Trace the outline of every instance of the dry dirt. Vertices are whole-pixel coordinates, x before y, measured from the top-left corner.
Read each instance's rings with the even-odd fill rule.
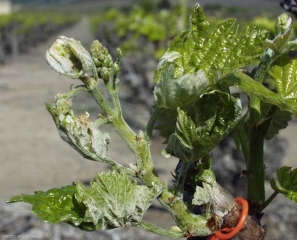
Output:
[[[0,66],[0,111],[1,115],[0,122],[0,150],[1,154],[0,161],[0,200],[2,204],[14,195],[23,193],[30,194],[35,190],[45,190],[70,184],[78,180],[89,181],[101,170],[105,170],[106,166],[102,164],[85,160],[69,146],[61,140],[57,133],[56,129],[51,117],[45,109],[45,102],[53,103],[55,94],[68,89],[74,82],[54,72],[47,64],[44,57],[46,49],[50,47],[57,35],[25,55],[15,56],[4,65]],[[158,169],[162,177],[167,181],[171,180],[170,171],[173,171],[176,161],[162,158],[160,152],[162,148],[161,141],[157,139],[157,144],[153,145],[152,152]],[[59,34],[81,40],[84,46],[88,47],[93,39],[88,27],[87,19],[83,18],[77,25],[61,32]],[[293,122],[281,135],[288,139],[289,147],[285,160],[285,164],[297,168],[297,150],[296,146],[297,126]],[[111,154],[123,164],[127,164],[134,161],[134,157],[115,134],[111,132]],[[161,212],[148,214],[148,219],[153,219],[165,226],[170,226],[174,223],[169,217]],[[158,237],[155,239],[167,239]]]

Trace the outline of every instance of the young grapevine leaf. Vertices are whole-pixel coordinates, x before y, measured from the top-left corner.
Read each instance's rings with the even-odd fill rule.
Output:
[[[260,98],[263,102],[278,106],[282,110],[291,111],[296,117],[297,115],[296,92],[294,92],[295,87],[294,83],[296,80],[295,73],[289,72],[296,68],[295,67],[296,62],[294,63],[288,63],[289,65],[293,64],[293,68],[288,66],[285,71],[286,72],[275,71],[272,73],[276,77],[276,81],[278,81],[278,90],[280,90],[280,94],[271,91],[259,82],[253,80],[252,78],[240,71],[236,71],[232,74],[225,77],[221,80],[231,85],[233,85],[243,90],[246,94]],[[287,81],[284,76],[288,77]],[[274,70],[278,70],[281,68],[277,68]]]
[[[219,25],[209,33],[209,25],[200,6],[197,5],[192,16],[190,29],[176,36],[169,46],[167,51],[160,60],[159,64],[154,77],[156,84],[154,91],[155,97],[158,107],[167,108],[175,108],[194,103],[204,93],[211,87],[214,87],[220,77],[232,72],[237,68],[245,66],[253,59],[261,55],[264,51],[263,44],[268,35],[266,31],[262,31],[255,28],[248,28],[241,33],[238,33],[238,26],[234,20],[229,20]]]
[[[164,143],[168,143],[169,138],[171,134],[175,132],[175,129],[177,117],[177,110],[175,109],[161,109],[163,110],[161,114],[159,115],[157,123],[155,127],[155,129],[159,131],[160,135],[165,139]]]
[[[141,221],[144,214],[155,198],[159,195],[161,190],[157,187],[138,186],[136,181],[131,181],[126,174],[122,171],[118,173],[116,170],[111,172],[103,173],[97,175],[96,182],[91,182],[90,188],[86,187],[79,182],[77,184],[77,191],[76,198],[78,202],[82,202],[86,208],[86,210],[83,221],[92,223],[96,229],[108,229],[126,226],[136,226]]]
[[[285,129],[288,125],[288,122],[292,120],[292,113],[288,111],[284,111],[277,108],[277,109],[273,115],[272,118],[268,131],[265,137],[266,140],[270,140],[271,139],[276,135],[278,134],[281,129]],[[262,102],[261,105],[261,113],[264,118],[269,111],[271,109],[272,105]]]
[[[176,107],[181,106],[194,102],[199,99],[200,95],[204,93],[207,89],[208,85],[208,81],[203,71],[201,69],[195,73],[187,73],[177,78],[174,71],[174,64],[169,65],[166,71],[161,72],[161,77],[163,80],[159,82],[156,86],[154,90],[154,95],[157,102],[158,107],[163,108],[175,109]]]
[[[158,65],[158,69],[155,71],[154,80],[157,83],[154,90],[154,95],[158,106],[164,108],[173,108],[173,109],[186,104],[195,102],[207,89],[209,82],[203,71],[197,71],[200,69],[195,69],[195,65],[193,62],[193,54],[195,53],[195,49],[202,47],[205,40],[208,34],[209,24],[205,16],[201,7],[197,4],[194,10],[191,20],[190,29],[176,36],[170,44],[167,51],[161,59]]]
[[[111,172],[98,174],[95,182],[90,182],[90,188],[86,187],[78,181],[76,185],[65,186],[60,189],[54,188],[45,192],[39,191],[32,195],[27,195],[23,194],[19,196],[12,197],[9,202],[19,202],[23,201],[32,205],[32,212],[37,215],[43,220],[51,223],[66,222],[84,230],[89,230],[110,229],[118,227],[130,226],[134,226],[138,225],[147,209],[158,194],[159,196],[161,190],[157,187],[150,188],[145,186],[141,186],[136,183],[131,181],[124,172],[111,171]]]
[[[297,39],[290,41],[293,37],[294,36],[293,32],[292,19],[286,14],[281,14],[277,19],[275,24],[276,36],[273,40],[266,39],[264,46],[265,46],[269,48],[276,54],[280,55],[287,52],[291,50],[296,50],[297,48]]]
[[[273,189],[281,193],[292,201],[296,202],[297,204],[297,168],[293,170],[290,170],[293,168],[286,166],[283,167],[277,170],[277,174],[279,185],[278,187],[274,179],[270,179],[272,180],[270,182]]]
[[[264,52],[263,43],[268,36],[268,32],[260,30],[255,27],[247,28],[242,32],[238,34],[238,24],[236,24],[235,20],[229,20],[220,24],[210,33],[209,38],[202,48],[198,50],[193,57],[198,69],[203,69],[210,80],[214,85],[220,77],[219,75],[223,76],[234,71],[238,68],[243,67],[250,63],[252,59],[259,57]]]
[[[279,57],[271,68],[270,67],[269,74],[274,78],[276,85],[277,92],[281,97],[281,98],[293,104],[295,103],[297,106],[297,72],[296,74],[297,68],[297,59],[291,59],[285,54],[284,54]]]
[[[197,102],[189,107],[185,107],[177,110],[178,114],[175,131],[169,138],[168,146],[166,150],[167,154],[173,155],[187,161],[194,161],[204,156],[225,137],[226,137],[236,124],[240,117],[241,113],[241,106],[238,100],[230,96],[229,94],[217,91],[213,91],[203,95]]]
[[[23,201],[32,205],[32,213],[38,215],[39,218],[52,224],[60,222],[67,222],[72,224],[75,226],[79,226],[83,221],[83,216],[80,211],[79,206],[75,202],[74,196],[77,191],[75,185],[70,185],[60,188],[62,189],[54,188],[49,190],[45,192],[41,191],[36,191],[34,195],[27,195],[23,194],[18,196],[15,196],[10,199],[10,203]]]

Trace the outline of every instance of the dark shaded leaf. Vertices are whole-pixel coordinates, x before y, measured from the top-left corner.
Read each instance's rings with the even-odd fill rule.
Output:
[[[236,124],[240,117],[241,111],[241,106],[239,101],[229,95],[229,94],[217,91],[213,91],[203,95],[196,103],[188,107],[182,109],[178,109],[178,114],[175,131],[170,137],[166,151],[169,154],[173,155],[186,161],[192,161],[197,160],[205,155],[225,137],[227,136]]]

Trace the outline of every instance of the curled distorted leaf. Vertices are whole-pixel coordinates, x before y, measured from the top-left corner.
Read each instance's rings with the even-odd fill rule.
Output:
[[[187,73],[179,77],[174,77],[177,75],[173,72],[176,70],[172,65],[169,65],[161,74],[159,82],[155,85],[154,94],[157,105],[161,108],[169,108],[174,109],[194,102],[199,99],[202,94],[207,90],[208,84],[208,80],[205,75],[203,71],[200,70],[195,73]]]
[[[69,144],[84,157],[91,160],[100,161],[108,157],[108,148],[109,138],[108,134],[104,134],[90,121],[88,113],[83,114],[79,117],[74,116],[73,112],[71,109],[71,100],[63,98],[63,94],[62,97],[57,97],[56,102],[56,106],[54,107],[47,103],[47,110],[49,111],[53,118],[57,127],[60,137]]]
[[[173,155],[185,161],[194,161],[204,156],[225,137],[226,137],[236,124],[240,117],[241,109],[240,101],[226,93],[217,91],[213,91],[203,95],[200,99],[190,106],[182,108],[178,108],[177,112],[178,112],[175,130],[175,132],[170,135],[166,150],[167,154]]]
[[[74,79],[78,78],[91,69],[92,71],[96,68],[91,57],[87,50],[82,46],[80,42],[75,40],[72,38],[68,38],[64,36],[60,36],[46,53],[46,58],[49,65],[53,68],[59,73],[64,75],[70,78],[74,78]]]

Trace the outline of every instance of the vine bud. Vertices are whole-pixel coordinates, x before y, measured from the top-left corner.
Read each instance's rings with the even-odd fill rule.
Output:
[[[285,14],[280,15],[277,19],[275,23],[275,26],[276,34],[280,35],[283,34],[292,28],[292,18],[288,16],[288,15],[284,13]]]
[[[98,77],[104,80],[104,81],[108,81],[112,75],[113,73],[113,63],[111,55],[108,52],[107,48],[102,45],[98,40],[95,40],[92,44],[90,49],[90,53],[93,60],[95,64],[97,71]]]

